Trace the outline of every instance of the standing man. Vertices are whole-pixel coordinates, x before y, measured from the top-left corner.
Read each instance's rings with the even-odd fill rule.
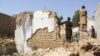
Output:
[[[81,6],[83,7],[81,8],[79,13],[80,15],[80,19],[79,23],[80,25],[79,30],[83,32],[86,32],[87,30],[87,9],[86,11],[85,6]]]
[[[91,36],[92,38],[96,38],[96,35],[95,30],[93,26],[91,26]]]
[[[60,25],[65,24],[65,28],[66,36],[66,40],[69,44],[71,42],[72,34],[72,22],[70,21],[70,17],[68,17],[67,21],[60,23]]]

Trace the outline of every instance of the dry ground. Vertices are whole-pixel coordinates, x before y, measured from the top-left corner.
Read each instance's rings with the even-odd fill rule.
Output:
[[[54,48],[45,48],[47,49],[39,48],[31,51],[27,54],[25,55],[28,56],[100,56],[100,41],[97,39],[88,37],[86,38],[81,38],[79,42],[79,43],[72,42],[72,43],[67,46],[69,47],[62,48],[64,47]],[[10,37],[9,38],[5,36],[6,37],[2,36],[4,37],[0,37],[0,56],[19,56],[16,50],[16,47],[14,46],[16,46],[14,42],[14,38]]]

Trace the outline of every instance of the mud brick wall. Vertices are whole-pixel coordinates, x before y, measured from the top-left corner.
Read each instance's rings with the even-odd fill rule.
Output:
[[[0,13],[0,34],[6,35],[5,34],[13,35],[14,37],[15,24],[15,18],[11,16],[5,15],[7,14]]]
[[[59,37],[57,34],[56,30],[52,32],[49,32],[48,33],[47,28],[43,29],[40,29],[33,35],[31,39],[28,40],[28,45],[32,48],[36,48],[34,47],[39,48],[50,48],[63,47],[67,47],[65,46],[65,42],[66,42],[64,37]],[[62,36],[63,36],[63,35],[62,34]]]
[[[53,11],[43,10],[43,13],[49,13],[48,17],[50,18],[48,19],[52,19],[55,21],[51,23],[54,23],[54,27],[53,31],[49,32],[48,33],[48,28],[42,28],[44,29],[39,28],[32,36],[28,41],[28,45],[32,48],[36,47],[39,48],[52,48],[61,47],[65,47],[65,37],[63,31],[65,30],[61,28],[64,28],[58,24],[59,20],[59,18],[56,13],[52,12]],[[44,16],[45,16],[45,15],[44,14]],[[34,18],[33,17],[33,19],[34,19]],[[40,19],[41,19],[41,18],[40,17]],[[33,26],[34,26],[34,25],[33,24]],[[53,25],[52,24],[52,26],[53,26]]]

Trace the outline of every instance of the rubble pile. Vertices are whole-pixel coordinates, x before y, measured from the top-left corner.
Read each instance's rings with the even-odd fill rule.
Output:
[[[15,41],[14,38],[10,38],[6,36],[2,37],[1,35],[0,38],[0,56],[19,56],[20,54],[18,54],[18,50],[16,50],[16,47],[18,47],[17,49],[21,50],[21,47],[23,52],[24,54],[24,55],[22,54],[24,56],[100,56],[100,41],[99,37],[100,33],[100,27],[99,29],[100,25],[97,23],[100,21],[99,17],[100,19],[99,13],[100,15],[100,7],[98,6],[95,13],[95,17],[94,15],[96,25],[95,26],[97,34],[97,38],[91,38],[89,33],[87,32],[80,32],[80,35],[78,43],[77,41],[76,43],[73,39],[72,41],[69,45],[69,42],[68,44],[65,38],[65,33],[64,29],[65,30],[64,26],[60,26],[58,23],[58,17],[56,13],[48,10],[37,11],[33,13],[29,14],[31,13],[25,12],[23,15],[23,13],[18,16],[15,16],[19,19],[15,20],[20,22],[17,22],[18,26],[17,25],[18,29],[18,30],[16,34]],[[15,42],[18,42],[18,44],[15,44]],[[93,22],[93,27],[94,25],[94,20]],[[27,50],[29,48],[32,50]],[[26,50],[27,52],[25,53],[24,53]],[[34,28],[31,29],[31,27],[32,27]],[[30,20],[29,21],[29,22],[26,21]],[[78,30],[78,28],[75,29]],[[26,27],[21,27],[24,26]],[[20,38],[23,37],[22,39]],[[20,44],[22,45],[17,45]],[[30,28],[28,28],[29,26]],[[48,23],[50,24],[47,24]],[[27,25],[24,25],[25,24]]]
[[[0,56],[5,55],[13,55],[11,54],[17,52],[16,47],[14,40],[14,38],[2,37],[0,37]]]
[[[37,50],[37,48],[32,51],[31,51],[26,55],[31,56],[89,56],[87,55],[95,56],[99,56],[100,52],[100,40],[96,39],[97,38],[92,38],[85,36],[87,38],[81,38],[79,42],[80,43],[71,42],[73,43],[69,44],[69,47],[65,47],[64,49],[64,47],[54,48],[44,48],[46,49],[42,48],[38,48]],[[86,34],[86,33],[85,32],[85,34]],[[83,33],[83,35],[84,35],[84,34]],[[66,44],[66,46],[67,46],[67,45]]]

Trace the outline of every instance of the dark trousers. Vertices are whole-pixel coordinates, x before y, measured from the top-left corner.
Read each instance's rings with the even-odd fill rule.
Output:
[[[66,32],[66,40],[69,44],[71,42],[72,32],[71,30],[70,30]]]

